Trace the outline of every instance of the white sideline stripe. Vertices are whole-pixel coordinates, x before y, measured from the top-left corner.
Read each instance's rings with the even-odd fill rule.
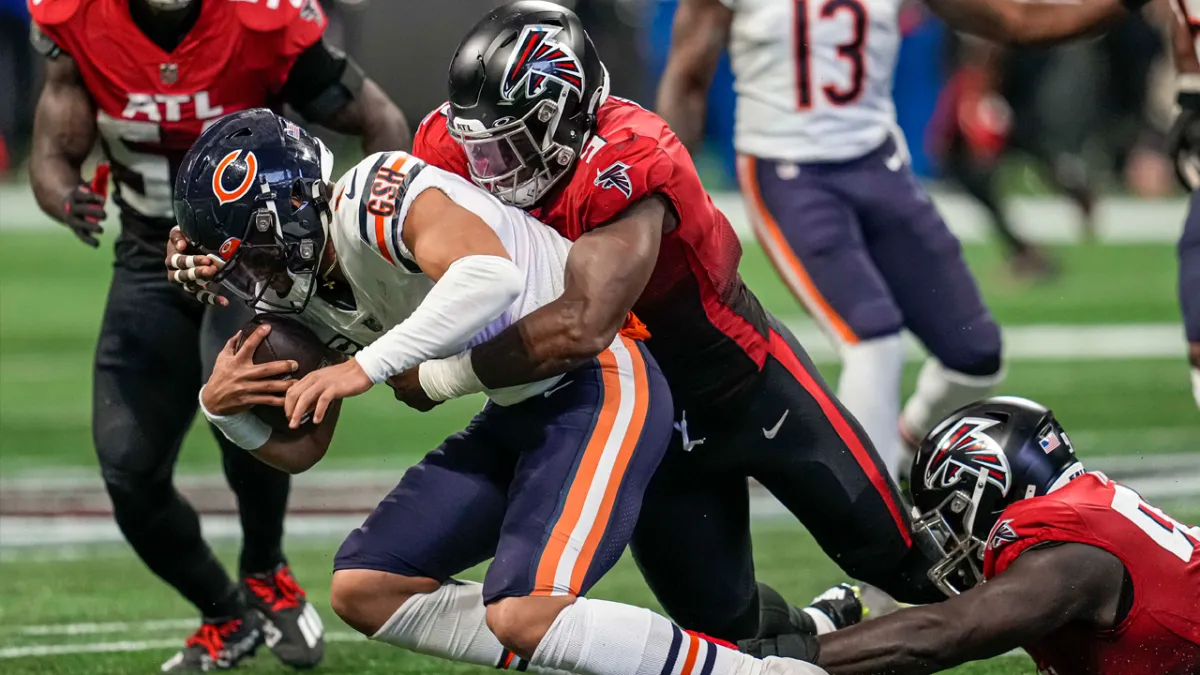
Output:
[[[1098,202],[1096,214],[1098,237],[1104,243],[1174,243],[1179,237],[1187,210],[1187,200],[1183,198],[1160,200],[1141,200],[1124,197],[1105,197]],[[1056,243],[1079,241],[1081,233],[1078,214],[1068,200],[1060,197],[1018,197],[1007,203],[1006,207],[1016,233],[1037,242]],[[953,232],[964,242],[983,242],[991,239],[989,218],[985,211],[967,196],[932,185],[931,197]],[[59,226],[40,211],[27,185],[2,185],[0,189],[0,231],[45,230]],[[713,201],[727,217],[743,241],[753,239],[742,197],[735,191],[712,192]],[[115,205],[109,212],[107,239],[119,228]]]
[[[181,644],[180,639],[159,639],[157,640],[122,641],[70,644],[35,645],[0,648],[0,659],[53,656],[75,654],[91,654],[121,652],[136,652],[163,649],[179,648]],[[367,639],[358,633],[344,632],[331,632],[325,635],[326,642],[345,642],[363,641]],[[197,621],[193,619],[189,625],[195,626]]]
[[[1091,361],[1183,358],[1187,352],[1187,344],[1181,323],[1143,323],[1138,324],[1032,325],[1002,327],[1005,357],[1015,361]],[[838,352],[827,336],[810,318],[793,316],[782,319],[813,360],[819,363],[837,362]],[[904,333],[906,360],[912,361],[924,359],[925,350],[911,334]]]
[[[32,625],[9,628],[0,628],[0,632],[10,630],[15,634],[26,636],[49,636],[53,635],[68,636],[129,632],[153,632],[192,628],[196,627],[198,621],[194,618],[189,619],[171,619],[130,622],[94,622]]]

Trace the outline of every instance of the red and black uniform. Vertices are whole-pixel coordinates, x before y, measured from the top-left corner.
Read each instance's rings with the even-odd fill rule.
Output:
[[[1110,630],[1098,630],[1079,625],[1069,625],[1026,647],[1044,672],[1053,675],[1194,675],[1200,672],[1200,528],[1188,528],[1142,500],[1137,493],[1096,473],[1088,473],[1047,496],[1018,501],[1004,511],[990,538],[983,571],[986,579],[1002,574],[1022,553],[1031,548],[1059,543],[1082,543],[1105,550],[1120,559],[1125,567],[1131,598],[1118,625]]]
[[[584,148],[573,172],[531,214],[573,240],[619,216],[633,202],[653,193],[667,197],[678,216],[678,227],[664,234],[657,265],[633,312],[650,328],[647,345],[669,380],[677,407],[675,440],[647,495],[632,549],[651,587],[668,612],[685,627],[728,639],[749,638],[757,619],[757,599],[750,546],[747,476],[756,478],[805,523],[828,554],[852,576],[882,586],[897,595],[917,599],[898,576],[911,547],[910,526],[895,490],[864,432],[836,399],[796,340],[765,311],[737,273],[742,250],[735,232],[705,191],[686,150],[660,117],[629,101],[611,97],[599,108],[596,132]],[[430,163],[469,178],[465,155],[447,130],[444,107],[423,120],[414,142],[414,154]]]
[[[174,175],[184,154],[207,124],[226,113],[288,101],[300,110],[340,81],[348,63],[321,42],[326,20],[316,2],[235,2],[231,0],[202,0],[193,25],[172,50],[163,49],[136,22],[128,0],[44,0],[31,3],[34,45],[49,58],[72,58],[94,105],[104,153],[111,162],[121,220],[113,276],[96,352],[93,401],[93,435],[101,468],[120,529],[148,566],[211,617],[229,616],[238,609],[233,584],[202,539],[196,513],[176,492],[171,479],[180,445],[197,411],[197,392],[221,346],[248,317],[249,307],[208,310],[167,278],[164,262],[168,232],[173,225],[172,198]],[[289,477],[262,464],[217,433],[227,477],[238,498],[245,543],[240,564],[244,573],[273,571],[282,561],[281,540]]]

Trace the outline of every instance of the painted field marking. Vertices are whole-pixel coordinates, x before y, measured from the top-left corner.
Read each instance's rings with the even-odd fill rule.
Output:
[[[131,640],[72,644],[68,643],[60,644],[18,646],[0,648],[0,660],[29,657],[43,657],[76,654],[122,653],[181,648],[183,642],[179,639],[158,639],[156,640]],[[325,640],[330,643],[366,641],[365,637],[357,633],[345,631],[326,632]],[[189,626],[194,626],[198,623],[194,619],[189,621]],[[64,628],[72,625],[65,624]]]

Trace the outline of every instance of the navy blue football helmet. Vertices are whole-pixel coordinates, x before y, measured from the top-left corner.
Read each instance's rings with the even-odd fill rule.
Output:
[[[930,534],[941,560],[929,571],[930,578],[947,596],[960,593],[982,582],[981,562],[991,536],[1005,536],[1005,532],[993,532],[1003,510],[1016,501],[1048,494],[1084,473],[1069,439],[1050,410],[1030,400],[1014,397],[995,397],[960,408],[931,431],[923,440],[914,459],[910,487],[918,516],[913,528],[920,534]]]
[[[174,191],[174,215],[188,242],[225,263],[213,282],[250,304],[269,311],[298,312],[304,309],[316,288],[315,277],[325,247],[331,214],[329,199],[333,156],[326,147],[299,126],[267,109],[253,109],[229,114],[205,130],[187,153],[177,174]]]

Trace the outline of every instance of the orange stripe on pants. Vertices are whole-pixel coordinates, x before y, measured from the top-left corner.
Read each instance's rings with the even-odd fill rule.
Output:
[[[648,413],[649,390],[646,366],[637,342],[626,337],[620,338],[631,356],[634,380],[634,410],[605,490],[604,496],[592,528],[576,561],[571,577],[571,589],[578,589],[582,587],[596,550],[606,530],[618,492],[635,449],[640,439]]]
[[[738,159],[738,173],[756,235],[773,265],[797,298],[808,311],[819,319],[823,319],[842,341],[848,344],[856,344],[860,340],[850,327],[822,295],[797,256],[764,202],[756,174],[757,160],[753,156],[741,155]]]
[[[680,675],[690,675],[697,659],[700,644],[700,640],[693,635],[688,634],[689,642],[688,650]]]
[[[570,488],[564,506],[554,526],[538,564],[532,596],[547,596],[553,594],[558,565],[570,540],[571,535],[580,519],[586,498],[614,424],[620,403],[620,383],[616,357],[611,350],[606,350],[596,357],[600,362],[604,389],[601,409]]]

